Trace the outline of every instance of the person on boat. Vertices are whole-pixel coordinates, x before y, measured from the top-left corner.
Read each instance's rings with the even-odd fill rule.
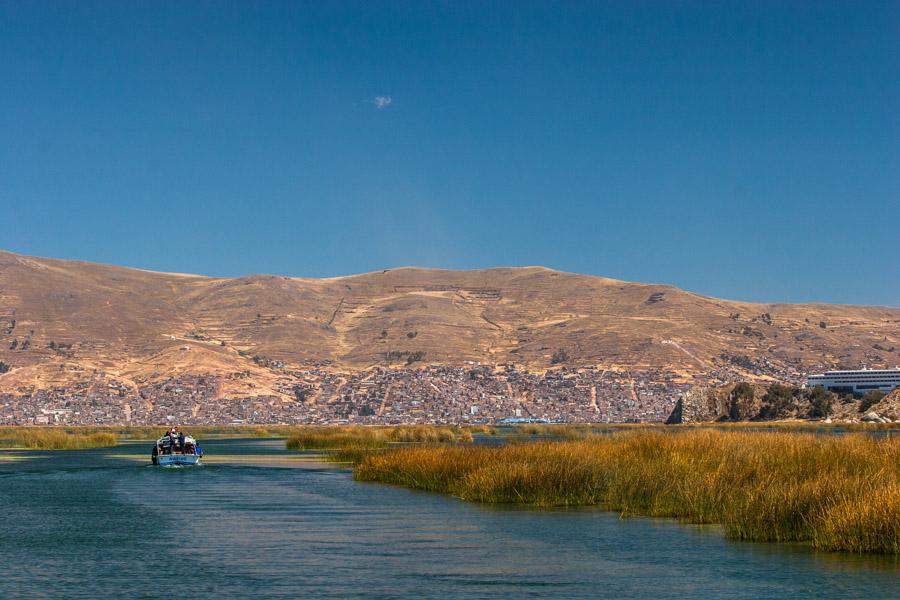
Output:
[[[163,448],[163,453],[167,454],[171,454],[175,452],[176,437],[174,433],[175,429],[174,427],[166,432],[161,439],[161,443]]]
[[[179,432],[178,437],[178,446],[179,450],[183,455],[185,452],[185,436],[183,432]]]

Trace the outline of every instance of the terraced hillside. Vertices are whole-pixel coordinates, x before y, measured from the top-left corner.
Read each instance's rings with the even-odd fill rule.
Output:
[[[99,372],[127,381],[130,376],[159,377],[195,372],[244,372],[264,383],[273,367],[315,365],[350,371],[375,366],[459,365],[471,361],[492,364],[513,363],[537,370],[559,365],[630,369],[659,368],[674,371],[687,379],[725,367],[753,374],[787,372],[797,373],[842,365],[893,366],[900,363],[900,308],[835,305],[758,304],[709,298],[664,285],[641,284],[530,267],[459,271],[407,268],[329,279],[309,279],[264,275],[228,279],[152,272],[90,263],[29,257],[0,251],[0,359],[9,370],[0,375],[0,390],[60,385]]]

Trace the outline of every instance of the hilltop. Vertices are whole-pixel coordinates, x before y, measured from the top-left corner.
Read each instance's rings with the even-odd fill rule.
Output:
[[[0,360],[11,368],[0,377],[0,390],[64,385],[85,375],[101,373],[126,381],[135,377],[165,377],[181,373],[222,373],[244,371],[264,385],[273,368],[309,365],[351,371],[380,366],[388,368],[431,365],[512,364],[538,370],[558,366],[591,366],[606,369],[665,369],[687,380],[725,368],[748,377],[774,377],[845,365],[892,366],[900,362],[900,308],[817,304],[762,304],[709,298],[666,285],[634,283],[532,267],[461,271],[407,268],[325,279],[263,275],[229,278],[163,273],[83,262],[30,257],[0,251]]]

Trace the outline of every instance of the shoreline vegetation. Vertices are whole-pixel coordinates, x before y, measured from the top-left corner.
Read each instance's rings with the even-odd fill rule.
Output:
[[[287,448],[325,451],[329,460],[353,463],[355,480],[390,484],[451,495],[472,502],[525,504],[540,507],[596,506],[628,516],[670,517],[688,523],[721,525],[728,539],[764,542],[803,542],[819,550],[870,553],[900,554],[900,439],[890,435],[873,436],[825,424],[787,422],[674,426],[526,425],[499,430],[488,425],[477,429],[411,428],[323,427],[298,434]],[[498,435],[505,443],[485,445],[469,443],[474,435]],[[878,431],[886,427],[866,426],[867,430]],[[452,434],[457,431],[468,432],[469,436]]]
[[[889,436],[896,430],[900,435],[900,425],[888,423],[862,423],[848,424],[817,421],[780,421],[716,422],[669,425],[647,423],[627,424],[549,424],[545,423],[504,425],[481,424],[452,426],[426,425],[363,426],[357,425],[316,426],[306,425],[252,425],[242,424],[185,426],[195,437],[208,439],[246,437],[251,438],[286,438],[287,448],[293,450],[322,450],[330,460],[337,462],[356,462],[367,450],[382,449],[398,444],[471,443],[475,436],[495,436],[505,442],[532,441],[542,439],[573,440],[620,431],[657,430],[670,432],[713,429],[718,431],[807,432],[833,433],[885,431]],[[0,426],[0,449],[37,449],[66,450],[113,446],[122,441],[152,441],[162,435],[168,425],[112,426]]]
[[[463,500],[488,503],[514,503],[545,507],[598,506],[629,516],[673,517],[687,523],[722,525],[728,539],[768,542],[805,542],[820,550],[900,554],[900,439],[859,434],[834,436],[797,432],[768,432],[694,428],[672,432],[650,429],[625,430],[608,435],[589,435],[582,439],[512,443],[501,446],[454,446],[426,445],[366,453],[356,463],[353,478],[454,495]]]
[[[118,436],[114,433],[107,432],[73,431],[61,428],[43,427],[5,427],[0,429],[0,448],[30,449],[35,450],[66,450],[83,449],[115,446],[118,442]]]
[[[474,439],[472,430],[468,428],[417,425],[409,426],[361,427],[357,426],[317,427],[302,428],[292,433],[286,440],[286,448],[290,450],[326,450],[326,458],[332,462],[357,463],[371,451],[385,449],[391,445],[404,444],[430,444],[471,443]]]

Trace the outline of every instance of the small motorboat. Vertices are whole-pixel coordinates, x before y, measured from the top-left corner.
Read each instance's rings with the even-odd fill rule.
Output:
[[[203,454],[202,450],[193,437],[173,432],[170,432],[158,439],[151,452],[151,460],[154,465],[163,466],[200,466]]]

